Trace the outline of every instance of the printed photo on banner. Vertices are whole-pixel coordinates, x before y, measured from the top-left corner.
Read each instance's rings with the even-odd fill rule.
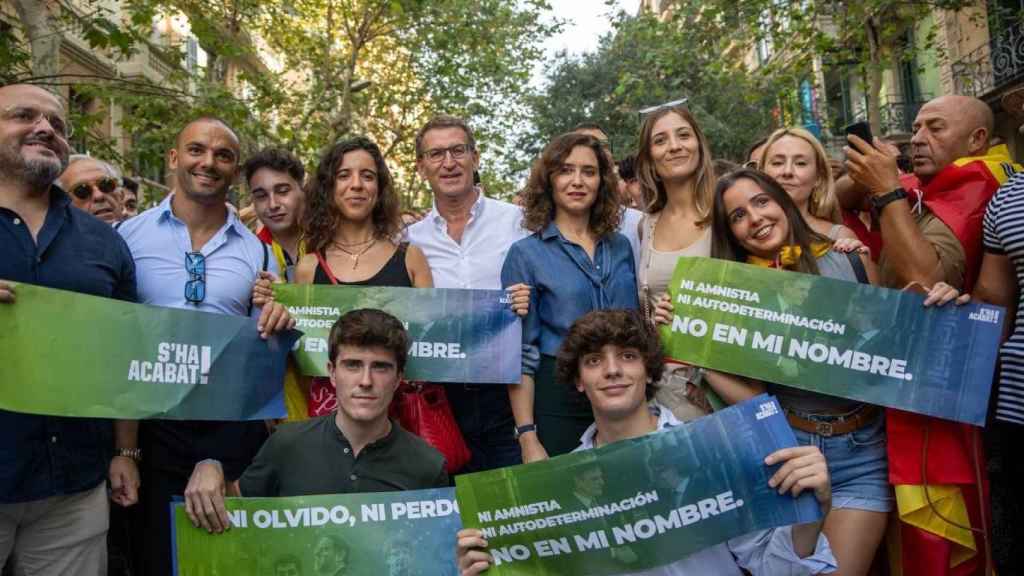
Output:
[[[796,445],[795,438],[775,398],[763,395],[669,430],[531,464],[456,476],[456,491],[464,525],[482,530],[494,563],[487,575],[570,574],[602,575],[636,572],[667,564],[734,537],[761,529],[815,521],[823,514],[813,495],[806,493],[797,498],[776,493],[767,483],[777,468],[764,465],[765,456],[779,449]]]
[[[277,498],[233,498],[225,501],[232,527],[223,533],[211,534],[190,524],[182,502],[173,504],[176,576],[250,575],[300,576],[305,574],[403,576],[414,574],[426,576],[455,576],[457,572],[454,556],[453,538],[461,525],[453,488],[414,491]]]
[[[444,383],[506,384],[519,383],[521,360],[521,322],[510,307],[508,293],[499,290],[438,289],[274,284],[274,298],[287,306],[304,336],[295,347],[294,356],[303,374],[326,377],[327,341],[331,326],[345,312],[361,308],[380,309],[393,315],[403,322],[412,340],[405,379]]]
[[[797,388],[976,425],[984,424],[1005,309],[981,304],[925,308],[920,294],[713,259],[681,257],[668,290],[674,307],[672,324],[661,329],[668,356],[683,362]]]
[[[9,328],[0,332],[0,361],[5,367],[5,378],[0,380],[0,409],[46,415],[131,419],[149,418],[235,421],[280,418],[286,415],[281,387],[288,355],[301,333],[288,330],[263,341],[252,318],[136,304],[25,284],[18,284],[18,306],[0,306],[0,323]],[[52,355],[38,353],[41,344],[59,356],[59,363]],[[97,337],[99,328],[106,337]]]

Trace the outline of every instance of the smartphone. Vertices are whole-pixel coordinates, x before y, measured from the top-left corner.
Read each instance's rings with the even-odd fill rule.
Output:
[[[857,122],[849,125],[844,128],[844,133],[848,135],[852,134],[857,136],[869,144],[873,146],[873,137],[870,125],[866,120],[861,122]]]

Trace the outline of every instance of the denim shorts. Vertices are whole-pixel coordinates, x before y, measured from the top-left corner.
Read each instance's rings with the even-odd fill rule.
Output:
[[[853,509],[880,512],[889,512],[894,508],[895,500],[893,490],[888,480],[887,448],[884,410],[875,420],[849,433],[827,437],[794,429],[798,444],[818,446],[826,458],[832,486],[832,509]],[[828,416],[797,413],[804,419],[827,422],[835,419]]]

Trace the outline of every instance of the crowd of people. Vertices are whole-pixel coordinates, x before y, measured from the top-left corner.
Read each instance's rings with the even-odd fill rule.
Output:
[[[989,428],[981,429],[687,365],[664,355],[656,326],[672,322],[668,286],[680,256],[710,257],[926,294],[925,306],[977,300],[1016,310],[1024,261],[1024,178],[1003,145],[992,146],[993,114],[986,103],[964,96],[940,96],[924,105],[915,119],[908,165],[893,144],[850,136],[843,161],[832,157],[813,134],[797,126],[779,129],[753,145],[740,165],[716,157],[698,119],[682,99],[643,110],[635,153],[616,160],[600,123],[587,122],[549,140],[513,204],[489,197],[479,184],[480,153],[472,128],[463,119],[440,114],[425,124],[415,137],[416,172],[429,186],[434,202],[427,214],[403,211],[386,158],[373,140],[357,135],[327,146],[311,174],[290,151],[270,147],[244,159],[233,127],[214,117],[197,117],[181,127],[168,152],[171,192],[158,204],[138,214],[138,184],[109,163],[70,151],[71,127],[60,99],[37,86],[0,86],[0,306],[16,306],[20,282],[145,304],[252,317],[264,338],[295,325],[287,309],[273,299],[273,283],[486,289],[504,289],[523,326],[521,382],[510,386],[451,384],[444,391],[472,458],[457,474],[527,463],[664,430],[766,391],[778,397],[800,445],[771,454],[768,464],[782,464],[769,484],[783,493],[813,492],[826,514],[822,521],[745,535],[643,574],[882,574],[885,533],[920,565],[904,574],[983,574],[997,561],[1002,574],[1020,569],[1012,549],[1022,501],[1012,481],[1020,466],[1009,451],[1024,419],[1023,330],[1008,321]],[[192,523],[215,533],[229,528],[224,496],[289,496],[405,490],[450,486],[451,476],[439,451],[388,418],[389,406],[401,382],[410,340],[400,320],[376,309],[344,313],[330,331],[328,377],[308,379],[290,370],[283,381],[288,422],[110,421],[0,412],[0,563],[15,574],[171,574],[172,558],[169,501],[183,495]],[[957,488],[975,553],[966,555],[924,526],[892,520],[903,498],[937,483]],[[461,575],[479,574],[492,564],[482,532],[467,528],[451,537]],[[226,200],[239,175],[250,193],[255,232]]]

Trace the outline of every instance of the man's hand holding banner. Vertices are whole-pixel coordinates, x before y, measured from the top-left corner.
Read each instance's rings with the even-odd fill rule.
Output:
[[[768,483],[778,466],[765,466],[765,457],[779,449],[796,445],[796,440],[775,398],[762,395],[689,423],[630,440],[533,463],[456,477],[456,491],[464,526],[482,529],[495,565],[486,572],[494,575],[575,574],[600,575],[639,571],[674,562],[693,553],[752,531],[820,520],[822,513],[814,496],[806,492],[795,498],[777,493]]]

